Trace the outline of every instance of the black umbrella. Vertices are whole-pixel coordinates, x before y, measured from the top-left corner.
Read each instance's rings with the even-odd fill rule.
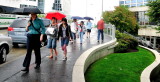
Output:
[[[39,10],[41,9],[30,7],[26,7],[24,8],[20,8],[13,10],[12,14],[13,13],[14,14],[27,15],[31,13],[39,14],[43,13]]]

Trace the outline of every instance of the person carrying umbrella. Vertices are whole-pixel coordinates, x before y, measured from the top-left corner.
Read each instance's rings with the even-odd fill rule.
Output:
[[[31,15],[30,19],[28,23],[28,26],[26,27],[26,31],[28,31],[27,38],[27,51],[23,64],[24,69],[20,70],[23,71],[24,71],[28,72],[29,70],[30,63],[31,59],[32,50],[34,50],[35,54],[35,65],[36,63],[35,69],[36,69],[40,68],[41,60],[41,52],[40,54],[41,41],[43,40],[43,36],[45,33],[45,27],[42,21],[42,20],[37,17],[37,14],[33,13],[31,13]]]
[[[78,28],[80,39],[80,44],[82,44],[83,40],[83,36],[85,32],[86,29],[83,21],[81,21],[79,27]]]
[[[77,23],[77,19],[73,19],[73,22],[71,24],[71,29],[73,40],[76,40],[76,36],[78,24]]]
[[[52,21],[52,22],[48,28],[47,27],[46,33],[48,38],[47,47],[48,49],[49,47],[50,52],[50,56],[46,56],[49,57],[50,59],[53,58],[53,49],[55,53],[55,58],[57,58],[57,53],[58,55],[56,48],[57,44],[58,30],[57,20],[54,16],[51,21]]]
[[[89,18],[86,24],[87,32],[87,38],[91,37],[90,36],[91,31],[92,27],[92,24]]]
[[[62,23],[59,27],[58,37],[58,41],[61,36],[61,46],[64,53],[64,55],[63,60],[67,60],[67,48],[69,41],[70,37],[72,41],[73,38],[71,34],[71,30],[70,27],[67,22],[67,19],[66,18],[62,18]]]

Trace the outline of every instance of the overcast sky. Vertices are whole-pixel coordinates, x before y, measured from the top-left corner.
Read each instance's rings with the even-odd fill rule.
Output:
[[[86,16],[90,16],[98,19],[98,17],[99,19],[102,12],[102,0],[71,0],[71,15],[74,16],[83,16],[81,17]],[[114,10],[114,6],[118,6],[119,4],[119,0],[103,0],[103,11],[104,11],[108,10],[106,11]],[[86,4],[87,2],[87,6]]]

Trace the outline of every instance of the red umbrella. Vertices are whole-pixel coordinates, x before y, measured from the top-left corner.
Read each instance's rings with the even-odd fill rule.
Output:
[[[50,12],[49,14],[48,12],[45,18],[49,19],[53,19],[51,18],[54,17],[58,19],[59,20],[60,20],[65,17],[67,16],[58,12]]]

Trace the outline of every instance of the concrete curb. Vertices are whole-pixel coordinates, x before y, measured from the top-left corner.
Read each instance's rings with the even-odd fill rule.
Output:
[[[87,69],[90,65],[91,64],[97,60],[109,54],[114,53],[114,48],[117,44],[117,39],[113,39],[115,40],[112,40],[106,43],[93,47],[81,54],[81,55],[77,60],[73,68],[72,77],[72,82],[85,82],[85,79],[84,74]]]
[[[158,52],[152,49],[146,48],[148,47],[140,46],[141,47],[150,51],[154,54],[155,58],[154,62],[144,69],[142,73],[141,72],[140,81],[143,82],[150,82],[150,75],[154,68],[156,68],[160,62],[160,56]]]

